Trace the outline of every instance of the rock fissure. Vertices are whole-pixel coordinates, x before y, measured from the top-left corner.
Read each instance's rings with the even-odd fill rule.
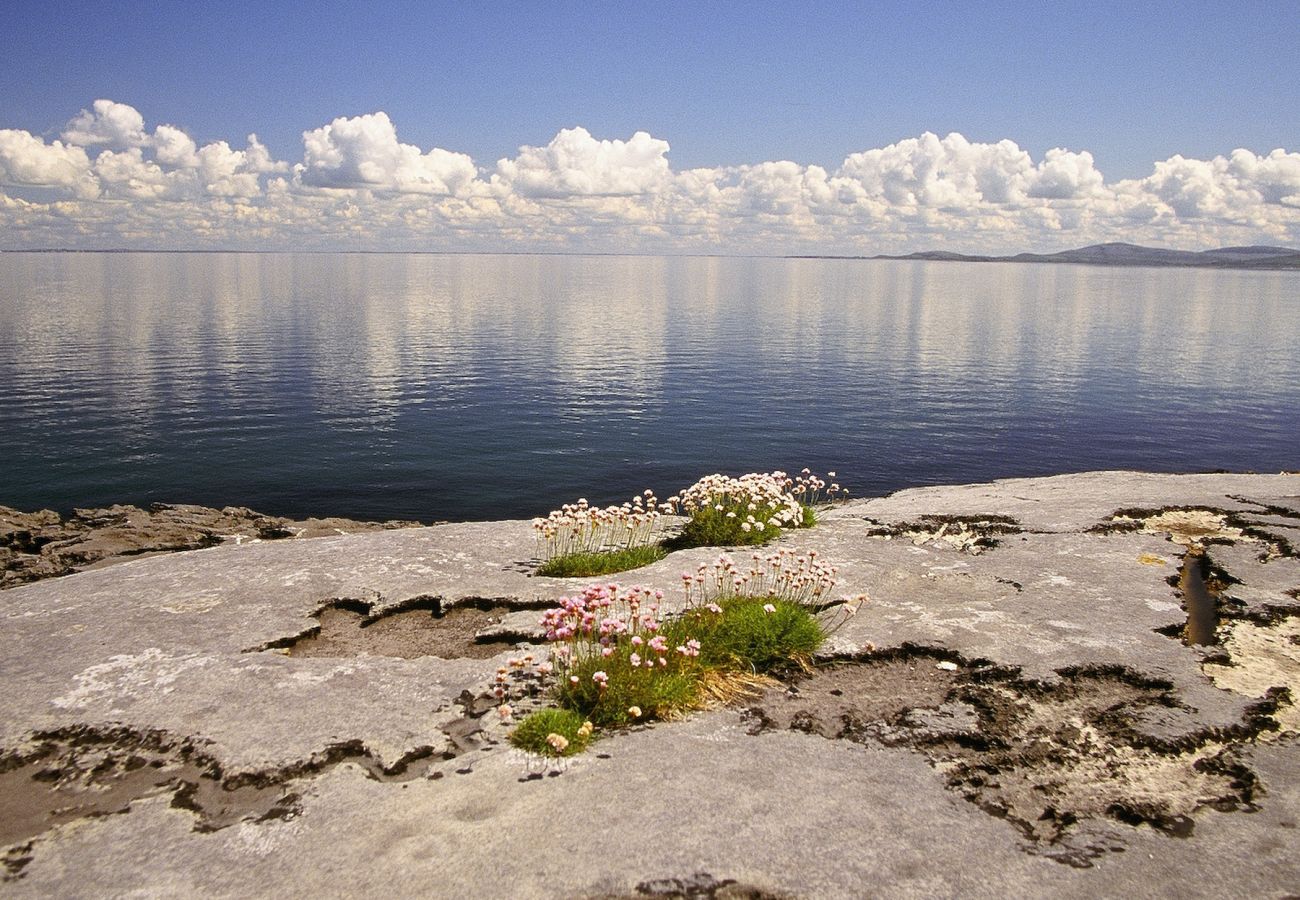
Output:
[[[503,605],[503,598],[470,598],[445,607],[442,597],[422,595],[379,608],[377,602],[346,598],[332,600],[311,613],[318,623],[297,633],[263,643],[244,652],[278,651],[292,657],[318,657],[335,658],[369,655],[409,659],[429,656],[441,658],[490,658],[518,644],[536,641],[533,632],[499,627],[507,615],[522,609],[516,604]]]
[[[332,743],[310,758],[268,770],[227,774],[220,761],[192,737],[178,737],[161,731],[114,727],[71,726],[32,734],[27,749],[0,754],[0,840],[7,879],[21,877],[40,840],[59,825],[79,820],[128,813],[134,801],[171,793],[171,806],[194,813],[194,831],[210,834],[241,822],[257,823],[295,818],[301,811],[298,785],[344,763],[357,766],[368,779],[386,783],[403,783],[423,778],[438,779],[442,774],[436,767],[482,745],[469,737],[482,731],[476,719],[484,714],[478,699],[466,695],[466,715],[443,726],[444,747],[420,744],[387,765],[359,739]]]
[[[1025,533],[1025,529],[1012,517],[997,515],[921,515],[917,521],[886,523],[868,517],[863,520],[871,526],[868,533],[871,537],[908,539],[915,545],[945,546],[975,556],[999,546],[1002,536]]]
[[[789,729],[832,739],[910,749],[922,753],[943,777],[946,785],[985,812],[1012,823],[1026,839],[1026,850],[1075,866],[1089,866],[1098,855],[1123,847],[1123,835],[1096,836],[1096,824],[1150,825],[1170,835],[1185,836],[1194,830],[1194,813],[1206,807],[1219,810],[1252,809],[1259,780],[1235,755],[1239,747],[1278,727],[1273,717],[1281,698],[1274,693],[1250,707],[1241,722],[1226,728],[1197,727],[1173,739],[1155,738],[1133,726],[1144,710],[1182,707],[1171,683],[1121,666],[1085,666],[1060,669],[1055,683],[1023,678],[1013,671],[933,648],[909,646],[831,662],[768,693],[748,711],[755,723],[750,733]]]
[[[1165,534],[1171,541],[1185,545],[1204,547],[1216,544],[1234,544],[1242,540],[1262,545],[1257,558],[1262,562],[1284,557],[1295,558],[1298,554],[1290,539],[1270,529],[1267,524],[1251,520],[1248,513],[1218,508],[1188,505],[1153,508],[1128,508],[1116,510],[1106,520],[1088,530],[1103,534],[1126,533]]]
[[[1295,749],[1300,727],[1300,562],[1283,554],[1300,540],[1300,483],[1275,476],[1167,476],[1096,473],[909,492],[831,511],[796,540],[840,568],[836,595],[869,593],[873,601],[835,633],[816,667],[736,709],[614,735],[573,764],[532,761],[506,744],[513,724],[547,701],[536,644],[509,654],[509,644],[541,640],[533,610],[574,588],[569,580],[524,578],[509,561],[528,557],[532,544],[519,522],[483,523],[240,549],[241,535],[204,553],[161,556],[4,594],[11,667],[0,789],[44,813],[0,853],[19,893],[155,891],[186,877],[202,891],[291,887],[373,891],[370,871],[398,863],[413,894],[507,868],[520,892],[604,895],[652,884],[661,895],[730,896],[751,886],[802,886],[827,895],[878,882],[882,893],[958,893],[973,869],[990,893],[1024,893],[1023,871],[1049,891],[1131,893],[1158,867],[1196,872],[1205,895],[1235,884],[1255,894],[1294,880],[1296,865],[1284,844],[1296,820]],[[533,867],[548,851],[525,840],[508,854],[464,839],[464,828],[535,820],[560,806],[627,860],[653,835],[665,854],[602,879],[600,853],[573,852],[574,877]],[[1185,639],[1190,554],[1217,616],[1216,643],[1184,646],[1150,631]],[[742,821],[722,855],[691,856],[695,832],[724,830]],[[33,528],[3,550],[82,553]],[[670,561],[633,578],[664,590],[676,610],[677,571]],[[338,835],[356,836],[329,876],[315,876],[319,855],[343,852]],[[663,770],[674,791],[644,792],[636,779]],[[809,880],[788,874],[825,847]],[[409,851],[454,844],[454,860]],[[939,849],[949,829],[961,830],[955,855]],[[1143,514],[1098,530],[1112,510]],[[103,723],[128,722],[141,731],[115,737]],[[767,839],[780,828],[788,859]],[[83,722],[57,733],[40,730],[62,721]],[[685,552],[687,569],[711,551]],[[695,884],[701,870],[730,876]],[[918,531],[871,535],[875,526]],[[154,749],[139,734],[160,728]]]

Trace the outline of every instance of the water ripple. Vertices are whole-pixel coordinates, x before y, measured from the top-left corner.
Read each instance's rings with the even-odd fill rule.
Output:
[[[859,495],[925,484],[1097,468],[1294,470],[1300,423],[1300,274],[854,261],[443,256],[3,254],[0,267],[0,453],[5,461],[0,503],[30,508],[160,500],[249,505],[277,513],[454,518],[530,515],[577,496],[613,501],[651,484],[666,493],[707,472],[809,466],[837,470]]]

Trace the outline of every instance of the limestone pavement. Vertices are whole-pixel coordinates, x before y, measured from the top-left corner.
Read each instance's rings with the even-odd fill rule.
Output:
[[[0,592],[0,791],[6,799],[4,896],[243,896],[268,894],[470,896],[1283,896],[1300,892],[1296,829],[1300,816],[1300,635],[1300,476],[1096,473],[913,490],[837,506],[778,542],[838,565],[838,594],[868,593],[872,601],[833,638],[817,671],[743,704],[606,737],[583,756],[549,764],[509,748],[486,692],[499,666],[524,652],[542,654],[536,611],[588,580],[538,578],[528,522],[464,523],[287,541],[250,541],[133,560]],[[1204,559],[1217,622],[1212,644],[1188,645],[1180,577],[1188,551]],[[681,594],[680,577],[720,552],[700,548],[609,579]],[[322,654],[297,652],[329,628],[353,628]],[[437,656],[419,653],[420,632],[437,633]]]

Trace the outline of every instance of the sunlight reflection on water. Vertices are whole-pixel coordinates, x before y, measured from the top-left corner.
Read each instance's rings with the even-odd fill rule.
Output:
[[[457,518],[533,515],[579,495],[613,501],[649,485],[665,494],[708,472],[803,467],[838,470],[859,496],[920,484],[1103,468],[1184,470],[1296,468],[1300,415],[1300,273],[833,260],[519,256],[154,254],[2,254],[0,260],[1,503],[26,508],[155,501],[249,505],[272,513]]]

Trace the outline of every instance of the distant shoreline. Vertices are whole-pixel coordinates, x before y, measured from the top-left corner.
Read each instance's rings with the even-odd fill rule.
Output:
[[[1066,264],[1117,267],[1194,268],[1257,271],[1283,271],[1300,270],[1300,249],[1262,246],[1228,247],[1203,251],[1185,251],[1118,243],[1108,243],[1047,254],[1025,253],[998,256],[966,254],[939,250],[923,251],[902,255],[795,254],[773,255],[709,253],[568,252],[549,250],[384,250],[356,249],[323,250],[317,249],[283,250],[194,248],[190,249],[126,248],[0,248],[0,254],[213,254],[278,255],[291,254],[338,255],[512,256],[690,258],[823,260]]]
[[[873,260],[1001,263],[1077,264],[1119,267],[1172,267],[1259,270],[1300,270],[1300,250],[1282,247],[1260,246],[1228,247],[1203,251],[1183,251],[1119,243],[1108,243],[1048,254],[1026,253],[998,256],[965,254],[946,251],[925,251],[902,255],[842,256],[804,255],[789,258],[855,259]]]

